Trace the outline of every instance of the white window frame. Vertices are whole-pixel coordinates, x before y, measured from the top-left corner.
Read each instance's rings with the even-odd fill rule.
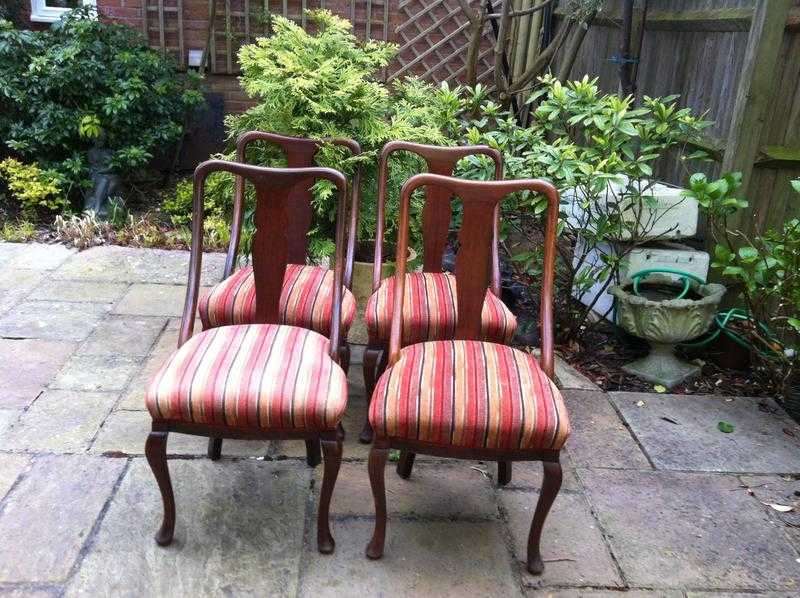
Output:
[[[47,6],[47,0],[31,0],[31,14],[30,19],[32,22],[51,23],[58,21],[62,15],[71,10],[66,8]],[[96,6],[96,0],[81,0],[81,4],[85,6]]]

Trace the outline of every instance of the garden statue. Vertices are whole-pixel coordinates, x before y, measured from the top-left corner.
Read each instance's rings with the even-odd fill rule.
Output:
[[[92,211],[100,218],[106,218],[108,214],[108,206],[110,198],[119,197],[121,190],[121,180],[119,175],[115,173],[112,165],[113,151],[102,146],[103,135],[98,140],[98,144],[88,152],[88,156],[92,186],[91,190],[86,193],[84,200],[84,211]]]
[[[685,273],[669,272],[678,275],[680,279],[660,274],[653,276],[653,270],[642,270],[622,284],[610,287],[609,292],[617,301],[617,322],[626,331],[649,342],[652,349],[647,356],[624,366],[625,371],[652,383],[662,385],[669,389],[698,373],[700,367],[677,358],[673,353],[675,345],[693,339],[707,332],[710,327],[726,289],[721,284],[707,283],[692,275]]]

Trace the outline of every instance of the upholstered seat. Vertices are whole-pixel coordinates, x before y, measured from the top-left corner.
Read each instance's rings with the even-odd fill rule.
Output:
[[[403,345],[429,341],[450,339],[454,337],[457,320],[456,277],[449,273],[416,273],[406,273],[402,317]],[[395,276],[384,279],[376,292],[372,294],[367,303],[365,319],[371,345],[385,343],[389,340],[395,292]],[[513,337],[516,329],[516,318],[499,298],[487,289],[481,316],[481,340],[500,343],[509,343]]]
[[[333,271],[310,265],[287,264],[279,304],[280,323],[312,330],[326,336],[330,334],[332,307]],[[250,266],[240,269],[210,289],[199,299],[198,310],[204,330],[220,326],[253,323],[256,307],[256,296],[253,270]],[[354,297],[348,289],[343,288],[341,330],[345,338],[355,316],[356,304]]]
[[[503,345],[474,341],[450,341],[420,343],[402,349],[398,361],[381,376],[373,393],[369,415],[376,439],[387,438],[474,449],[521,450],[525,451],[560,450],[570,433],[568,416],[560,393],[532,355]]]
[[[347,400],[346,375],[329,356],[329,340],[318,333],[293,326],[261,324],[225,326],[198,333],[175,351],[155,376],[146,393],[146,405],[154,421],[226,426],[230,428],[313,432],[335,430],[344,412]]]

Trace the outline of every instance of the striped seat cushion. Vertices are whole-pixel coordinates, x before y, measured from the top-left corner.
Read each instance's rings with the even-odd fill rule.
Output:
[[[153,419],[157,421],[219,425],[237,428],[265,430],[320,431],[335,429],[344,412],[347,400],[346,375],[328,354],[329,340],[320,334],[302,328],[278,325],[261,324],[225,326],[199,333],[174,352],[156,374],[146,393],[146,405]]]
[[[402,329],[403,333],[402,345],[435,340],[446,340],[454,338],[457,319],[456,277],[449,273],[418,273],[407,273],[404,292]],[[370,344],[383,344],[389,341],[395,292],[395,276],[384,279],[376,292],[372,294],[367,303],[365,320]],[[482,310],[482,340],[501,343],[509,343],[513,337],[516,329],[516,318],[499,298],[488,289]]]
[[[560,393],[532,355],[503,345],[476,341],[450,341],[423,342],[404,348],[398,361],[381,376],[373,393],[369,413],[369,419],[377,438],[412,440],[438,445],[475,449],[524,450],[557,450],[562,447],[570,432],[568,416]]]
[[[310,265],[287,264],[279,304],[279,323],[313,330],[326,336],[330,335],[333,295],[333,271]],[[214,286],[201,296],[198,308],[204,331],[219,326],[253,323],[256,306],[256,294],[252,267],[246,267],[234,272],[231,276]],[[342,335],[345,339],[355,315],[356,307],[355,297],[345,287],[342,298]]]

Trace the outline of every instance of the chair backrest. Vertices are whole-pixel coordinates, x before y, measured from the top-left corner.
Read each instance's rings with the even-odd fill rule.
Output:
[[[354,156],[361,153],[360,145],[355,140],[340,138],[312,139],[286,136],[262,131],[250,131],[239,136],[237,140],[236,158],[239,163],[246,163],[247,147],[255,141],[265,141],[278,147],[284,155],[289,168],[304,168],[313,167],[315,157],[319,149],[326,143],[346,147]],[[289,241],[288,254],[289,263],[304,264],[306,260],[308,247],[308,235],[313,215],[311,190],[297,185],[292,191],[292,199],[289,203],[288,237]],[[352,265],[354,257],[360,194],[360,165],[356,170],[352,184],[350,206],[343,203],[339,204],[339,210],[347,210],[349,219],[349,237],[347,241],[347,258],[345,264],[345,286],[350,287],[352,276]],[[244,209],[244,178],[236,177],[231,236],[225,265],[224,278],[230,276],[235,268],[240,240]]]
[[[389,364],[395,363],[399,356],[402,334],[402,315],[409,231],[410,201],[413,191],[419,187],[435,185],[460,198],[463,203],[463,219],[458,238],[459,244],[455,269],[458,319],[454,339],[480,339],[481,313],[491,271],[489,247],[493,240],[494,217],[502,199],[511,193],[526,190],[542,194],[547,198],[548,206],[545,223],[543,267],[540,312],[541,338],[541,362],[543,370],[552,378],[554,373],[553,306],[556,231],[559,211],[559,194],[551,183],[537,179],[490,181],[475,181],[434,174],[420,174],[412,177],[404,184],[402,190],[396,262],[395,289],[390,339]]]
[[[286,267],[291,261],[292,244],[290,219],[293,215],[292,204],[304,200],[295,190],[306,189],[319,179],[329,180],[338,188],[340,205],[344,204],[347,192],[347,183],[343,174],[333,169],[318,167],[296,168],[268,168],[221,160],[209,160],[198,165],[194,174],[192,233],[189,280],[179,340],[179,346],[191,337],[196,313],[200,280],[203,245],[203,220],[205,181],[209,174],[215,172],[228,172],[253,184],[256,192],[255,229],[252,245],[252,258],[255,284],[256,308],[254,323],[279,323],[279,301]],[[336,223],[333,309],[330,336],[331,356],[338,361],[344,260],[345,218],[343,210],[339,210]]]
[[[416,154],[425,160],[429,173],[441,175],[452,176],[458,161],[465,157],[475,155],[486,155],[495,162],[495,179],[502,179],[503,172],[502,155],[499,151],[484,145],[466,146],[434,146],[402,141],[391,141],[385,145],[380,155],[376,241],[374,256],[373,283],[373,292],[379,288],[383,247],[383,231],[385,220],[385,208],[389,170],[389,157],[396,151],[406,151]],[[428,272],[441,272],[444,253],[447,243],[450,223],[452,216],[452,192],[437,185],[430,185],[425,188],[426,199],[423,211],[423,271]],[[499,210],[493,216],[494,228],[492,248],[492,291],[499,295],[500,289],[499,252],[497,247],[499,232]]]

